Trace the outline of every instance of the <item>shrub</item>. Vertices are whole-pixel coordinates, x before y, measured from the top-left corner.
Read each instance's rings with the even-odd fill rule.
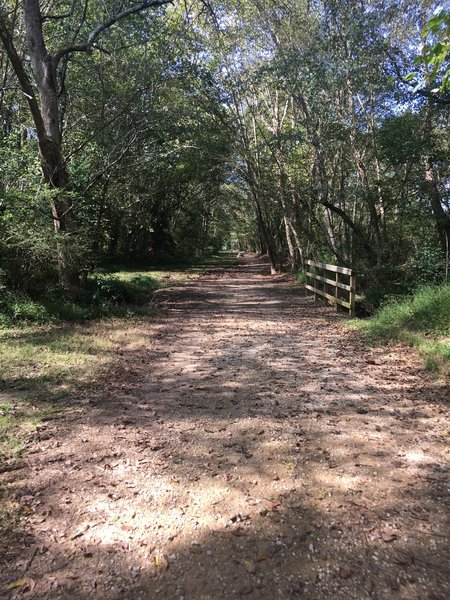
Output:
[[[405,264],[409,279],[411,292],[419,287],[428,284],[439,284],[444,281],[445,271],[445,257],[441,248],[431,240],[425,239],[418,249],[413,257]]]

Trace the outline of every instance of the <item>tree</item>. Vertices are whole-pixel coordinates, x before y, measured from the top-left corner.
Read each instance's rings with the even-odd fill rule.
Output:
[[[73,2],[67,12],[58,15],[42,13],[39,0],[23,0],[23,20],[27,49],[30,59],[32,73],[31,77],[26,66],[25,57],[20,55],[17,49],[14,35],[17,6],[8,13],[5,7],[0,8],[0,38],[27,102],[33,121],[38,142],[40,158],[44,179],[47,185],[56,192],[52,197],[52,214],[57,233],[61,235],[73,234],[75,229],[70,201],[66,193],[69,183],[67,166],[63,153],[63,123],[61,119],[59,98],[63,92],[70,58],[75,52],[89,52],[105,32],[117,23],[136,13],[168,4],[170,0],[145,0],[141,2],[119,3],[119,9],[113,8],[109,15],[105,15],[102,21],[93,26],[93,19],[88,11],[92,4],[85,3],[80,16],[78,2]],[[58,261],[61,283],[68,290],[76,292],[79,284],[79,271],[68,258],[70,252],[66,240],[59,238]],[[49,52],[44,28],[47,22],[55,22],[68,33],[69,40],[65,40],[65,44]],[[72,26],[76,20],[78,25]]]

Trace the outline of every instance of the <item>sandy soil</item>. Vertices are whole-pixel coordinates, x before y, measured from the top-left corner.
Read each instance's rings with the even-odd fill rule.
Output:
[[[122,348],[120,366],[106,382],[61,419],[45,423],[19,469],[2,474],[23,506],[22,530],[0,569],[1,597],[11,598],[207,600],[311,598],[316,599],[445,599],[450,597],[449,550],[449,389],[431,379],[409,349],[392,345],[370,349],[344,325],[345,317],[307,297],[284,276],[268,276],[268,268],[253,257],[234,269],[218,272],[156,294],[162,310],[160,318],[143,323],[147,343]],[[23,578],[21,586],[6,592],[5,584]]]

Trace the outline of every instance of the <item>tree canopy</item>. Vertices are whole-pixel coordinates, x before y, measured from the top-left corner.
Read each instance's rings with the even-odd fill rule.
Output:
[[[247,0],[124,1],[70,0],[4,0],[0,5],[0,285],[35,293],[51,284],[77,295],[85,273],[106,260],[154,262],[180,261],[224,248],[248,249],[268,254],[273,271],[302,265],[306,256],[355,267],[370,303],[377,304],[381,295],[444,279],[450,234],[449,163],[449,13],[433,1],[391,0]]]

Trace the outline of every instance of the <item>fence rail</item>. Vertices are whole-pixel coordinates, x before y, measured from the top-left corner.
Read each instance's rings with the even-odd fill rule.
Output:
[[[356,276],[352,270],[347,268],[311,260],[306,260],[306,264],[310,267],[306,272],[306,289],[313,292],[315,301],[318,295],[325,298],[336,305],[336,310],[339,310],[339,305],[347,308],[351,317],[355,316]],[[327,278],[327,273],[335,273],[335,279]],[[348,283],[342,282],[342,277],[348,278]],[[347,299],[342,297],[342,292],[345,292]],[[329,288],[334,288],[334,293],[329,293],[333,291]],[[312,272],[311,266],[315,270]]]

